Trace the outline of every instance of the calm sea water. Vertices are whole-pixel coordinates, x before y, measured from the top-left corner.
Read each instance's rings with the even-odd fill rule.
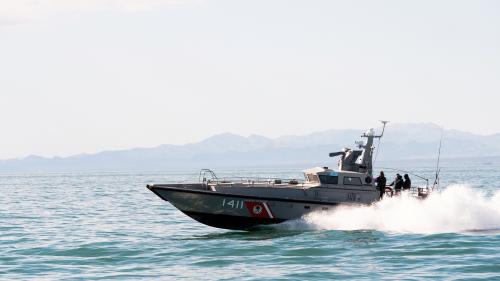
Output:
[[[442,178],[443,191],[423,203],[407,198],[386,200],[370,207],[342,209],[327,213],[318,213],[303,219],[256,232],[243,232],[222,230],[202,225],[187,217],[146,189],[146,184],[198,179],[196,171],[169,173],[94,173],[7,175],[0,175],[0,279],[8,280],[15,279],[119,279],[270,280],[373,279],[500,280],[500,163],[487,163],[463,164],[450,162],[443,167]],[[221,170],[217,172],[225,176],[240,175],[281,176],[289,178],[301,176],[300,169]],[[411,170],[430,176],[433,168],[428,165]]]

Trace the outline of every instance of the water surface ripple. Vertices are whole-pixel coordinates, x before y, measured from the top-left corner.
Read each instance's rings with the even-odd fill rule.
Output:
[[[135,279],[274,280],[284,279],[301,280],[328,279],[406,279],[411,280],[432,279],[441,280],[500,279],[500,228],[442,232],[397,231],[378,229],[339,229],[338,224],[304,221],[254,232],[227,231],[201,225],[188,218],[145,188],[147,183],[197,179],[197,174],[190,172],[172,173],[93,173],[6,175],[0,175],[0,279],[83,279],[87,280],[116,279]],[[486,168],[452,166],[443,171],[444,185],[461,184],[473,191],[482,192],[486,201],[491,199],[498,190],[499,165],[490,165]],[[301,176],[298,170],[275,170],[262,173],[291,177]],[[250,171],[221,171],[227,176]],[[410,221],[425,220],[427,217],[406,217]],[[422,166],[421,172],[428,172],[432,168]]]

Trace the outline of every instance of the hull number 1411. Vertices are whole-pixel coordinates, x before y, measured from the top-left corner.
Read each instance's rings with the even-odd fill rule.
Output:
[[[229,200],[223,199],[222,204],[223,207],[236,208],[242,209],[244,204],[244,201],[240,200]]]

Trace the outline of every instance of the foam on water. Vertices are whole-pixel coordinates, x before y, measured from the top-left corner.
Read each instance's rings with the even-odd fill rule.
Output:
[[[434,192],[425,200],[420,200],[407,195],[385,199],[370,206],[358,206],[340,207],[330,211],[312,213],[299,220],[285,223],[285,228],[298,229],[355,230],[377,230],[386,232],[407,233],[420,233],[425,234],[459,232],[482,230],[500,230],[500,191],[496,191],[491,197],[485,193],[464,185],[452,185],[439,192]]]

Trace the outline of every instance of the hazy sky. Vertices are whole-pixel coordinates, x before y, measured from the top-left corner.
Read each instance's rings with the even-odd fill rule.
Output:
[[[0,0],[0,158],[22,157],[31,154],[50,156],[171,143],[178,144],[197,141],[216,133],[260,134],[272,137],[287,134],[301,134],[334,128],[366,128],[376,126],[379,118],[399,122],[432,122],[451,128],[485,134],[500,133],[500,1],[254,1],[68,0]]]

